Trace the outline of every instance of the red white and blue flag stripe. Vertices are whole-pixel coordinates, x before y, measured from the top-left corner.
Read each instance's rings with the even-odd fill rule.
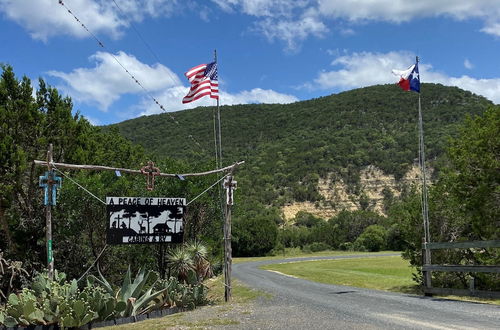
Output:
[[[213,62],[208,64],[202,64],[194,67],[185,73],[185,75],[188,79],[191,85],[190,89],[188,94],[183,98],[182,103],[188,103],[196,100],[202,97],[206,96],[210,96],[212,98],[217,99],[219,98],[218,91],[218,83],[217,62]]]
[[[418,93],[420,92],[420,80],[418,66],[418,62],[405,70],[392,70],[393,74],[400,77],[398,84],[403,90],[410,91],[414,91]]]

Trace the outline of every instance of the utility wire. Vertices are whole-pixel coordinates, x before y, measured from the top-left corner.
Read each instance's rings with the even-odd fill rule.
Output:
[[[186,206],[192,203],[193,202],[212,188],[221,181],[227,177],[230,173],[228,173],[222,177],[209,187],[190,201],[188,202]]]
[[[148,96],[155,102],[157,106],[169,116],[174,123],[180,126],[179,122],[175,118],[170,112],[167,112],[163,105],[143,86],[133,74],[129,72],[127,68],[122,64],[114,54],[109,53],[112,57],[122,68],[131,78],[135,83],[141,87],[146,94]],[[65,8],[68,12],[96,41],[101,48],[106,48],[104,44],[98,39],[96,35],[91,32],[87,27],[65,4],[62,0],[59,0],[59,4]],[[191,134],[187,136],[199,147],[205,152],[207,152],[196,139],[195,139]]]
[[[102,200],[87,189],[74,180],[70,177],[60,170],[58,169],[52,164],[52,166],[53,168],[80,188],[82,189],[96,199],[105,205],[107,204]]]
[[[108,244],[105,244],[105,245],[97,257],[92,264],[80,277],[77,281],[78,282],[91,270],[97,262],[108,246]]]
[[[130,15],[129,15],[121,9],[121,8],[115,0],[113,0],[113,2],[118,10],[121,14],[129,19],[130,25],[133,29],[134,31],[141,40],[158,63],[162,63],[161,62],[159,58],[147,42],[143,37],[139,31],[135,26],[130,18]],[[174,83],[176,80],[168,70],[167,74]]]

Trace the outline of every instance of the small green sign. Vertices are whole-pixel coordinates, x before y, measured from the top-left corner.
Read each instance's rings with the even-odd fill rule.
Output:
[[[49,240],[48,243],[48,247],[47,247],[48,249],[47,253],[48,259],[48,263],[51,263],[53,260],[52,244],[52,240]]]

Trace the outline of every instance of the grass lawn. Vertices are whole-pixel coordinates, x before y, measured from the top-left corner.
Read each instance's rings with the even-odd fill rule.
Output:
[[[242,284],[237,280],[233,278],[231,282],[232,292],[232,303],[243,303],[250,302],[260,297],[267,298],[273,297],[268,293],[250,288]],[[208,297],[209,301],[213,304],[224,304],[224,279],[222,275],[221,275],[209,280],[205,283],[208,288]]]
[[[289,275],[322,283],[343,285],[389,291],[412,293],[417,293],[418,289],[412,279],[412,268],[410,268],[408,261],[404,260],[399,256],[385,257],[329,260],[294,262],[278,264],[268,265],[261,267],[263,269],[277,271]]]
[[[233,258],[233,263],[237,263],[257,261],[273,260],[277,260],[289,258],[307,257],[324,256],[332,256],[355,255],[367,255],[365,254],[375,255],[389,253],[394,253],[395,251],[368,252],[339,251],[325,251],[310,253],[303,252],[300,248],[287,248],[284,254],[280,254],[275,256],[263,257],[241,257]]]

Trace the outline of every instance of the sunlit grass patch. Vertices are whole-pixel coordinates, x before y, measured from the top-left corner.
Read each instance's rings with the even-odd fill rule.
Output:
[[[152,319],[140,322],[110,327],[106,329],[126,330],[130,329],[147,330],[164,329],[172,327],[186,327],[194,329],[200,329],[208,327],[218,326],[235,325],[240,323],[238,321],[226,318],[210,318],[197,321],[188,321],[184,319],[184,313],[176,314],[162,318]]]
[[[232,302],[237,303],[244,303],[252,301],[260,297],[266,298],[270,298],[272,296],[265,292],[253,289],[250,288],[240,283],[239,281],[232,279],[231,285],[232,289]],[[214,304],[220,304],[224,303],[224,279],[222,276],[218,276],[218,277],[211,279],[206,283],[209,289],[208,295],[208,299]]]
[[[399,256],[391,257],[362,258],[346,259],[305,261],[268,265],[261,267],[262,269],[278,271],[286,274],[321,283],[342,285],[382,290],[400,292],[403,287],[407,293],[413,286],[416,293],[417,288],[415,284],[412,280],[412,270],[409,265],[408,261],[404,260]]]
[[[339,251],[325,251],[310,253],[304,252],[297,248],[289,249],[287,248],[284,254],[280,254],[275,256],[257,257],[241,257],[233,258],[233,263],[237,263],[258,261],[277,260],[290,258],[311,257],[335,256],[368,255],[376,255],[390,253],[399,253],[394,251],[368,252]]]

